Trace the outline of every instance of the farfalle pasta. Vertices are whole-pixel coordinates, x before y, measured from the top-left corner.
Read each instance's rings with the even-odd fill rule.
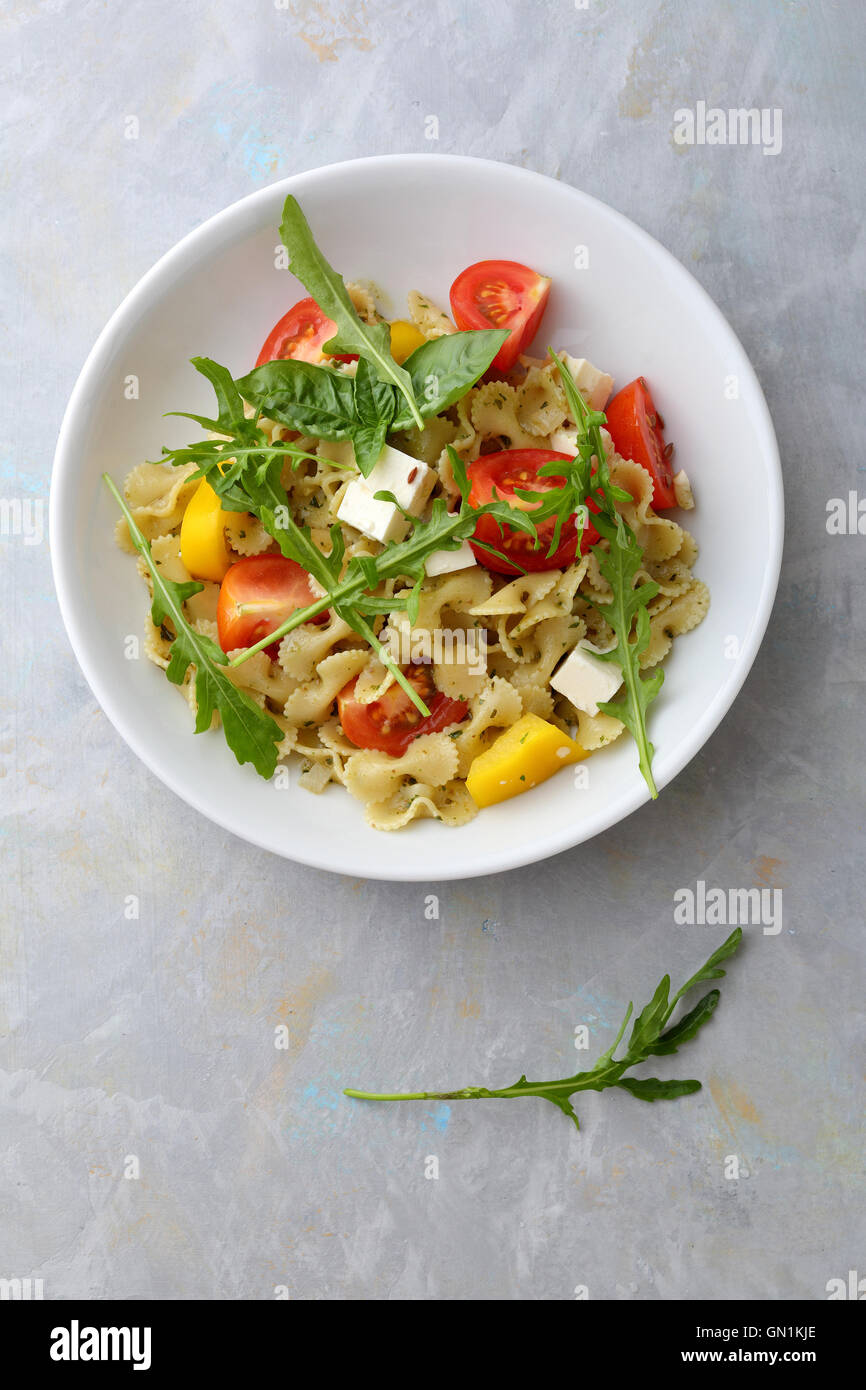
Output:
[[[562,765],[601,749],[624,732],[614,694],[631,699],[635,681],[650,678],[675,641],[702,621],[710,602],[707,588],[694,574],[697,543],[668,510],[695,501],[684,473],[675,486],[660,421],[642,377],[606,404],[612,380],[582,358],[528,358],[518,331],[466,326],[454,295],[456,323],[424,293],[409,294],[409,319],[387,325],[369,288],[350,283],[325,306],[304,300],[277,324],[254,371],[236,382],[214,363],[198,366],[217,388],[220,430],[162,462],[137,464],[127,476],[118,543],[135,552],[155,605],[145,624],[145,654],[177,683],[195,715],[224,730],[239,761],[252,761],[265,776],[292,765],[303,788],[316,795],[349,793],[375,828],[395,831],[422,817],[461,827],[485,805],[531,787]],[[634,412],[654,449],[641,456],[628,412]],[[339,356],[328,357],[323,346],[337,332]]]

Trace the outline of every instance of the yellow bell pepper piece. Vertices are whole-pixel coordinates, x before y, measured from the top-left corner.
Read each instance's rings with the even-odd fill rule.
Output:
[[[232,562],[224,531],[229,515],[222,509],[218,495],[206,480],[202,478],[184,513],[181,526],[181,558],[186,568],[194,578],[221,582]]]
[[[415,325],[407,321],[397,320],[390,323],[390,343],[392,356],[398,364],[402,364],[413,351],[427,341],[424,336]]]
[[[499,736],[492,745],[472,761],[466,781],[467,788],[478,807],[485,807],[513,797],[546,780],[562,767],[588,757],[588,752],[554,725],[533,714],[526,714]]]

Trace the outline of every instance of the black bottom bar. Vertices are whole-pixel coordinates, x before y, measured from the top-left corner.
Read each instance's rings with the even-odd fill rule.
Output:
[[[446,1356],[449,1343],[457,1365],[466,1370],[470,1344],[489,1370],[519,1342],[543,1371],[555,1343],[577,1373],[588,1356],[605,1358],[616,1373],[652,1370],[657,1376],[677,1366],[808,1367],[826,1373],[851,1365],[862,1338],[861,1317],[841,1299],[824,1302],[572,1302],[567,1312],[526,1301],[517,1317],[503,1318],[507,1305],[454,1302],[434,1309],[424,1302],[364,1305],[362,1332],[349,1309],[323,1308],[315,1302],[170,1302],[142,1301],[70,1302],[0,1301],[5,1346],[25,1374],[36,1370],[63,1377],[101,1373],[153,1375],[190,1370],[226,1375],[226,1356],[241,1357],[258,1376],[269,1370],[293,1376],[310,1353],[321,1358],[323,1370],[330,1380],[341,1347],[356,1373],[366,1358],[387,1353],[391,1374],[417,1376],[417,1356],[423,1345],[435,1343]],[[450,1344],[450,1335],[465,1328],[471,1339]],[[407,1360],[401,1371],[398,1357],[405,1345]]]

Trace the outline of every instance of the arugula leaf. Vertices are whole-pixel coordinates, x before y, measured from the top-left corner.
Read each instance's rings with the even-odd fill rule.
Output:
[[[409,374],[393,360],[390,349],[390,330],[386,323],[370,325],[363,322],[357,313],[341,277],[329,264],[315,243],[308,223],[296,199],[290,194],[284,204],[280,235],[290,255],[289,269],[305,287],[323,312],[337,324],[337,335],[324,345],[324,350],[332,354],[356,354],[370,362],[382,380],[395,386],[406,401],[411,421],[419,428],[424,427]]]
[[[695,1080],[660,1080],[656,1078],[633,1079],[627,1078],[617,1083],[619,1087],[626,1090],[636,1098],[649,1102],[664,1099],[674,1099],[685,1095],[692,1094],[701,1089],[701,1083]]]
[[[690,1040],[711,1016],[718,1004],[720,997],[720,991],[716,989],[710,991],[685,1015],[671,1028],[661,1035],[651,1050],[652,1055],[669,1055],[675,1053],[683,1042]]]
[[[357,421],[354,383],[352,378],[329,367],[292,359],[286,359],[264,364],[235,382],[240,395],[257,409],[259,413],[308,435],[329,440],[350,439],[357,428]]]
[[[671,1013],[676,1003],[688,992],[698,984],[717,979],[724,978],[726,971],[719,968],[720,962],[732,956],[736,950],[743,933],[738,929],[728,937],[724,943],[715,951],[693,976],[689,978],[674,996],[671,1005]]]
[[[217,397],[218,415],[217,421],[208,421],[204,427],[243,434],[255,432],[255,422],[245,418],[244,403],[236,384],[227,368],[207,357],[193,357],[190,362],[211,384]],[[198,416],[186,416],[202,423]],[[171,412],[182,416],[185,412]]]
[[[358,360],[354,384],[354,400],[356,424],[352,438],[356,463],[363,476],[368,477],[375,465],[384,447],[396,406],[396,398],[393,388],[379,379],[364,358]]]
[[[615,1061],[615,1055],[633,1011],[631,1003],[614,1042],[599,1058],[594,1067],[561,1080],[549,1082],[529,1082],[524,1073],[513,1086],[497,1089],[472,1086],[449,1092],[377,1093],[347,1089],[342,1093],[350,1098],[376,1101],[423,1100],[505,1099],[535,1097],[550,1101],[579,1128],[578,1118],[569,1098],[579,1091],[617,1087],[646,1102],[674,1099],[701,1090],[701,1082],[694,1080],[625,1077],[624,1073],[652,1056],[676,1051],[677,1046],[691,1038],[711,1015],[718,1001],[718,990],[710,991],[693,1010],[667,1031],[663,1031],[680,999],[693,987],[704,980],[724,976],[725,972],[717,969],[719,961],[732,955],[742,939],[742,929],[737,927],[700,970],[669,999],[670,981],[666,975],[636,1020],[624,1055]]]
[[[640,657],[648,646],[650,635],[648,605],[660,588],[654,580],[635,586],[636,577],[643,564],[643,551],[630,527],[616,508],[616,502],[630,500],[630,495],[612,482],[600,430],[606,419],[603,412],[591,410],[583,400],[565,363],[550,347],[549,352],[559,372],[571,416],[577,427],[577,456],[571,466],[555,461],[541,470],[567,473],[565,484],[546,504],[556,509],[558,527],[567,511],[592,496],[599,509],[592,521],[603,540],[608,542],[607,550],[600,542],[593,547],[601,571],[613,594],[609,602],[590,601],[605,618],[617,638],[615,647],[598,658],[620,665],[626,691],[624,700],[599,703],[599,710],[620,720],[629,730],[638,746],[639,766],[654,800],[658,794],[652,772],[653,747],[646,729],[646,711],[663,684],[664,672],[660,669],[647,678],[640,675]],[[542,513],[541,507],[533,513],[537,521]]]
[[[179,583],[164,577],[152,557],[150,547],[111,477],[104,472],[103,479],[120,507],[126,521],[132,541],[147,566],[153,584],[152,618],[156,627],[170,622],[174,631],[166,677],[175,684],[181,685],[191,664],[194,668],[197,710],[195,733],[209,729],[215,710],[220,714],[226,741],[240,763],[251,762],[261,777],[270,778],[275,770],[278,746],[284,737],[279,725],[244,692],[237,688],[223,670],[227,663],[227,657],[210,638],[195,631],[182,612],[185,601],[204,586],[194,581]]]
[[[414,393],[422,415],[428,417],[440,414],[463,396],[488,368],[508,335],[508,330],[470,330],[441,336],[420,345],[406,360],[403,366],[410,377]],[[413,422],[411,413],[405,409],[398,410],[391,427],[392,431],[409,429]]]
[[[663,685],[664,673],[660,668],[648,677],[640,675],[640,657],[647,647],[650,639],[650,622],[647,605],[660,589],[656,581],[647,581],[635,587],[635,580],[643,562],[643,553],[632,531],[620,514],[616,513],[614,522],[605,513],[595,517],[595,526],[609,542],[609,550],[594,546],[601,572],[613,591],[611,601],[590,600],[614,631],[616,646],[599,656],[600,660],[615,661],[621,668],[626,691],[624,700],[600,702],[598,707],[602,712],[620,720],[630,731],[638,747],[639,765],[654,800],[658,794],[652,772],[653,747],[646,730],[646,710]]]

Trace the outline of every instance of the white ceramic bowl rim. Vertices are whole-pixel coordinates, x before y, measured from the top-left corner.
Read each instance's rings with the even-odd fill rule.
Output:
[[[206,803],[172,766],[157,761],[110,684],[90,658],[74,596],[73,554],[62,524],[75,482],[74,468],[66,467],[77,429],[90,407],[103,367],[126,323],[145,307],[153,285],[165,278],[179,278],[196,255],[201,240],[230,235],[233,225],[260,205],[314,187],[317,182],[366,165],[372,173],[386,164],[416,175],[421,164],[490,170],[491,166],[525,182],[529,196],[534,186],[555,182],[543,175],[508,164],[466,156],[397,154],[341,162],[296,174],[238,200],[188,233],[143,276],[113,314],[90,351],[70,398],[59,433],[52,476],[49,516],[53,573],[61,612],[75,654],[94,695],[113,725],[138,756],[171,790],[218,825],[257,844],[264,843],[233,821],[229,812]],[[759,444],[776,484],[768,501],[767,557],[760,594],[737,660],[728,679],[706,706],[700,718],[667,756],[655,758],[654,770],[659,790],[671,781],[699,750],[730,708],[754,661],[770,617],[781,565],[784,523],[783,488],[778,448],[769,412],[750,361],[728,322],[703,288],[667,250],[634,223],[590,195],[580,192],[579,197],[628,230],[672,277],[687,284],[689,292],[726,340],[726,353],[735,370],[750,389]],[[528,835],[520,844],[493,845],[476,867],[461,865],[453,872],[447,867],[401,869],[398,853],[372,877],[402,881],[440,881],[508,870],[547,858],[613,826],[649,799],[642,779],[594,815],[589,833],[565,819],[558,834],[547,834],[542,843]],[[289,857],[318,868],[364,876],[361,862],[335,863],[332,843],[320,852],[292,850]],[[397,848],[403,832],[382,838]],[[288,852],[268,843],[262,846],[276,853]],[[442,829],[446,837],[461,833]]]

